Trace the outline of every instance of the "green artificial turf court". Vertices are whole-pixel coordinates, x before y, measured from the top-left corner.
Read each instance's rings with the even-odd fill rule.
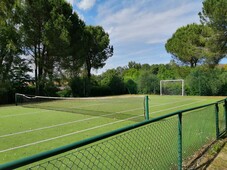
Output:
[[[122,95],[124,96],[119,96],[96,98],[72,100],[74,99],[67,100],[45,101],[37,103],[30,103],[26,105],[18,105],[4,106],[0,107],[0,122],[1,126],[0,133],[0,164],[4,163],[32,155],[81,140],[97,135],[140,122],[144,120],[144,96],[136,95]],[[150,119],[183,109],[190,108],[218,101],[219,100],[224,99],[224,97],[203,97],[181,96],[153,96],[149,96],[149,103]]]

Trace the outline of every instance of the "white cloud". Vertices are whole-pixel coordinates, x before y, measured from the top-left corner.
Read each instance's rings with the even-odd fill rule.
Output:
[[[110,13],[111,10],[107,10],[107,15],[103,7],[98,16],[98,20],[100,21],[100,24],[104,26],[106,30],[111,30],[110,34],[113,41],[119,43],[133,42],[154,44],[152,43],[164,43],[175,31],[178,27],[194,22],[198,22],[199,18],[195,12],[193,15],[193,11],[198,7],[198,3],[187,3],[172,9],[168,9],[164,11],[154,12],[151,10],[144,10],[144,11],[139,8],[140,5],[134,4],[134,6],[124,8],[116,12]]]
[[[170,60],[170,55],[166,53],[164,45],[165,43],[179,27],[195,22],[199,22],[198,12],[202,10],[202,0],[195,1],[187,0],[158,0],[160,1],[152,0],[132,0],[128,1],[124,0],[107,0],[102,3],[98,3],[96,20],[96,24],[102,25],[109,34],[111,43],[114,47],[114,56],[107,60],[106,66],[102,70],[119,66],[124,66],[130,61],[134,61],[142,63],[168,63]]]
[[[83,0],[79,1],[76,3],[78,7],[79,8],[83,10],[87,10],[92,8],[95,4],[96,0]]]
[[[65,0],[73,6],[74,5],[76,5],[79,9],[86,10],[91,9],[95,4],[96,0]]]

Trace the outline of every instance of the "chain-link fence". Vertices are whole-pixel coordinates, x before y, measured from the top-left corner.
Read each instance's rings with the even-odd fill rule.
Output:
[[[21,167],[24,169],[38,169],[42,170],[49,169],[53,170],[54,169],[181,169],[183,160],[185,160],[192,155],[204,145],[208,142],[213,141],[221,134],[220,132],[226,132],[226,101],[224,100],[219,102],[173,113],[157,118],[146,121],[91,138],[47,152],[27,158],[6,164],[0,166],[0,169],[9,169]]]
[[[218,107],[218,113],[219,111],[218,116],[218,121],[219,133],[221,134],[225,133],[226,128],[227,129],[226,125],[227,126],[226,110],[225,110],[227,102],[226,104],[226,100],[223,101],[221,101],[217,103]]]
[[[127,132],[114,136],[102,141],[91,144],[89,146],[78,149],[62,156],[51,160],[47,162],[28,168],[30,169],[98,169],[96,170],[103,169],[150,169],[150,167],[157,169],[165,169],[172,168],[174,169],[177,165],[177,120],[175,117],[170,119],[164,120],[143,126]]]
[[[182,139],[183,147],[183,159],[185,160],[198,150],[205,144],[215,140],[216,139],[216,135],[215,114],[215,105],[212,105],[205,107],[188,112],[184,112],[183,115],[182,121],[183,127]]]

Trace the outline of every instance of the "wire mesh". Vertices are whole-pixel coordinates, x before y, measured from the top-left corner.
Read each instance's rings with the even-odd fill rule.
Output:
[[[188,112],[183,113],[182,123],[183,125],[183,132],[182,136],[183,142],[182,140],[183,146],[183,151],[182,156],[183,154],[183,160],[187,159],[190,155],[191,156],[197,151],[204,145],[214,140],[215,140],[216,135],[215,112],[215,107],[216,106],[213,105],[209,106],[198,109]]]
[[[218,114],[219,128],[220,133],[223,133],[225,130],[225,108],[224,101],[220,102],[218,104],[218,109],[219,113]]]
[[[177,169],[177,116],[174,116],[173,118],[160,121],[150,124],[141,127],[107,139],[100,142],[94,143],[86,147],[80,148],[66,154],[62,154],[59,158],[59,156],[45,162],[28,168],[29,169],[87,169]]]

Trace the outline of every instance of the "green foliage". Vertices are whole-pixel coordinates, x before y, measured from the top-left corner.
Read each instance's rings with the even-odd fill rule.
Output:
[[[132,81],[137,81],[138,78],[140,73],[140,70],[138,70],[134,68],[131,68],[124,70],[123,74],[124,80],[125,81],[129,80],[130,79],[134,80]]]
[[[213,56],[213,60],[210,60],[211,64],[215,64],[218,62],[227,55],[227,33],[226,35],[227,29],[227,1],[225,0],[204,0],[203,5],[202,12],[199,13],[200,18],[202,23],[207,25],[212,28],[214,32],[212,38],[207,43],[207,44],[209,51],[209,56]]]
[[[101,68],[105,65],[105,61],[110,57],[113,55],[113,46],[110,46],[109,44],[110,42],[108,32],[107,34],[101,26],[86,26],[85,29],[85,47],[84,45],[85,51],[85,62],[87,73],[87,77],[90,78],[91,76],[91,70],[92,68],[97,69]]]
[[[146,94],[158,94],[159,92],[159,80],[157,76],[147,71],[142,71],[140,74],[138,81],[138,89],[139,93]]]
[[[157,71],[158,69],[158,73],[157,75],[160,80],[169,79],[175,79],[176,77],[176,69],[174,69],[171,65],[167,64],[168,65],[161,64],[160,66],[159,64]]]
[[[12,103],[14,99],[14,93],[17,88],[20,93],[26,86],[25,81],[28,77],[27,73],[29,70],[29,68],[25,62],[26,61],[18,56],[22,54],[22,48],[21,35],[19,23],[20,19],[19,16],[20,6],[18,1],[14,1],[10,0],[9,1],[3,0],[0,3],[0,99],[1,97],[0,103]]]
[[[204,52],[207,38],[211,37],[212,33],[212,31],[210,28],[203,25],[193,24],[189,24],[189,25],[179,28],[167,42],[165,46],[167,51],[168,52],[172,54],[174,59],[180,60],[182,62],[186,64],[190,64],[191,67],[195,67],[200,61],[201,63],[204,56]]]
[[[69,86],[70,86],[72,93],[72,94],[74,97],[85,96],[85,90],[84,92],[85,87],[84,89],[85,85],[85,80],[83,78],[79,77],[73,77],[75,78],[71,79]]]
[[[133,68],[138,70],[142,68],[140,67],[142,67],[140,63],[137,63],[133,61],[131,61],[128,63],[128,67],[129,69]]]
[[[125,91],[124,83],[122,77],[118,76],[117,72],[114,69],[106,71],[102,76],[101,85],[101,86],[108,87],[111,89],[112,95],[115,94],[115,95],[118,94],[123,94]]]
[[[1,101],[0,99],[0,104],[3,104],[12,103],[12,97],[13,99],[12,94],[13,96],[12,92],[13,90],[11,85],[9,81],[5,81],[4,83],[2,82],[0,82],[0,95]]]
[[[71,78],[77,75],[81,72],[81,67],[82,67],[84,63],[85,53],[86,52],[84,47],[85,45],[84,39],[85,31],[85,23],[81,20],[80,20],[78,15],[74,12],[70,18],[70,20],[72,24],[69,30],[70,36],[70,45],[65,52],[67,53],[62,58],[61,63],[61,67],[69,72],[69,77],[71,77]]]
[[[57,86],[58,85],[53,84],[55,83],[51,81],[47,81],[46,83],[45,81],[44,91],[44,95],[47,96],[58,96],[56,95],[59,90]]]
[[[64,56],[66,50],[70,43],[69,33],[69,29],[71,26],[70,17],[72,14],[72,7],[67,3],[63,0],[56,1],[52,0],[41,0],[35,1],[25,0],[23,3],[23,11],[21,27],[23,32],[24,47],[26,48],[26,52],[32,55],[35,67],[35,74],[36,90],[38,94],[43,94],[45,84],[43,83],[48,79],[46,78],[52,79],[54,68],[55,63],[60,61],[59,57]]]
[[[182,86],[181,82],[173,82],[169,81],[171,82],[166,83],[168,82],[163,83],[162,86],[163,87],[162,92],[164,95],[182,95]]]
[[[30,83],[32,83],[33,82],[31,76],[27,73],[31,71],[31,69],[29,63],[26,59],[23,59],[19,57],[15,57],[14,62],[11,67],[11,69],[8,76],[9,76],[9,80],[11,84],[12,87],[11,92],[13,93],[18,92],[16,93],[21,93],[34,94],[34,92],[30,87]]]
[[[113,53],[113,46],[110,45],[110,39],[108,33],[100,26],[87,26],[73,10],[72,6],[64,0],[39,0],[35,1],[29,0],[0,0],[0,94],[5,99],[7,95],[12,96],[13,92],[30,93],[34,93],[34,87],[37,94],[47,95],[72,96],[99,96],[129,93],[133,94],[142,93],[159,93],[159,80],[168,79],[186,79],[186,90],[188,95],[227,95],[227,74],[225,69],[217,68],[216,66],[222,58],[226,57],[227,51],[227,37],[226,33],[227,29],[227,0],[204,0],[203,5],[202,12],[199,14],[202,24],[192,24],[179,28],[167,42],[165,46],[167,51],[172,54],[173,60],[168,64],[141,64],[131,60],[126,66],[106,71],[106,72],[99,76],[92,76],[91,70],[102,68],[108,58],[112,57]],[[69,83],[70,87],[59,91],[56,82],[60,86],[64,87]],[[34,71],[34,80],[28,73]],[[10,101],[12,97],[10,97],[4,101]],[[200,67],[193,69],[188,66],[195,67]]]
[[[68,87],[64,88],[63,90],[56,92],[57,95],[61,97],[71,97],[72,93],[71,89]]]
[[[48,51],[49,55],[58,56],[63,56],[66,48],[69,46],[70,40],[69,29],[72,23],[70,22],[69,18],[71,15],[72,11],[71,6],[65,4],[64,1],[60,1],[57,3],[52,3],[57,1],[52,1],[54,2],[50,2],[52,6],[52,10],[50,12],[50,17],[44,25],[44,26],[43,43],[44,44],[48,47]]]
[[[214,95],[212,96],[219,95],[224,95],[227,93],[223,93],[223,88],[227,88],[226,87],[225,81],[223,84],[223,80],[220,79],[224,76],[222,74],[222,70],[218,69],[208,69],[203,67],[199,67],[195,69],[194,69],[188,76],[186,80],[187,85],[189,89],[188,91],[188,95],[194,95],[207,96]]]
[[[220,87],[218,95],[221,96],[227,96],[227,71],[223,71],[219,76],[219,80],[221,84],[221,87]]]
[[[12,68],[12,66],[15,62],[15,61],[18,56],[18,55],[22,54],[22,50],[21,37],[20,30],[16,27],[20,27],[18,25],[18,8],[19,8],[16,1],[12,1],[6,2],[5,0],[0,2],[0,53],[0,82],[8,81],[9,79],[9,73]]]
[[[137,88],[138,89],[137,87],[137,83],[131,79],[128,79],[128,80],[123,83],[125,83],[125,87],[129,94],[137,94],[137,90],[138,92]]]
[[[201,21],[210,25],[217,28],[217,29],[221,29],[225,30],[226,29],[225,26],[227,23],[226,19],[225,19],[227,15],[226,10],[227,12],[227,4],[226,0],[205,0],[203,3],[203,5],[202,12],[199,13]]]
[[[106,96],[114,94],[113,93],[110,87],[108,86],[93,86],[91,89],[90,96]]]

